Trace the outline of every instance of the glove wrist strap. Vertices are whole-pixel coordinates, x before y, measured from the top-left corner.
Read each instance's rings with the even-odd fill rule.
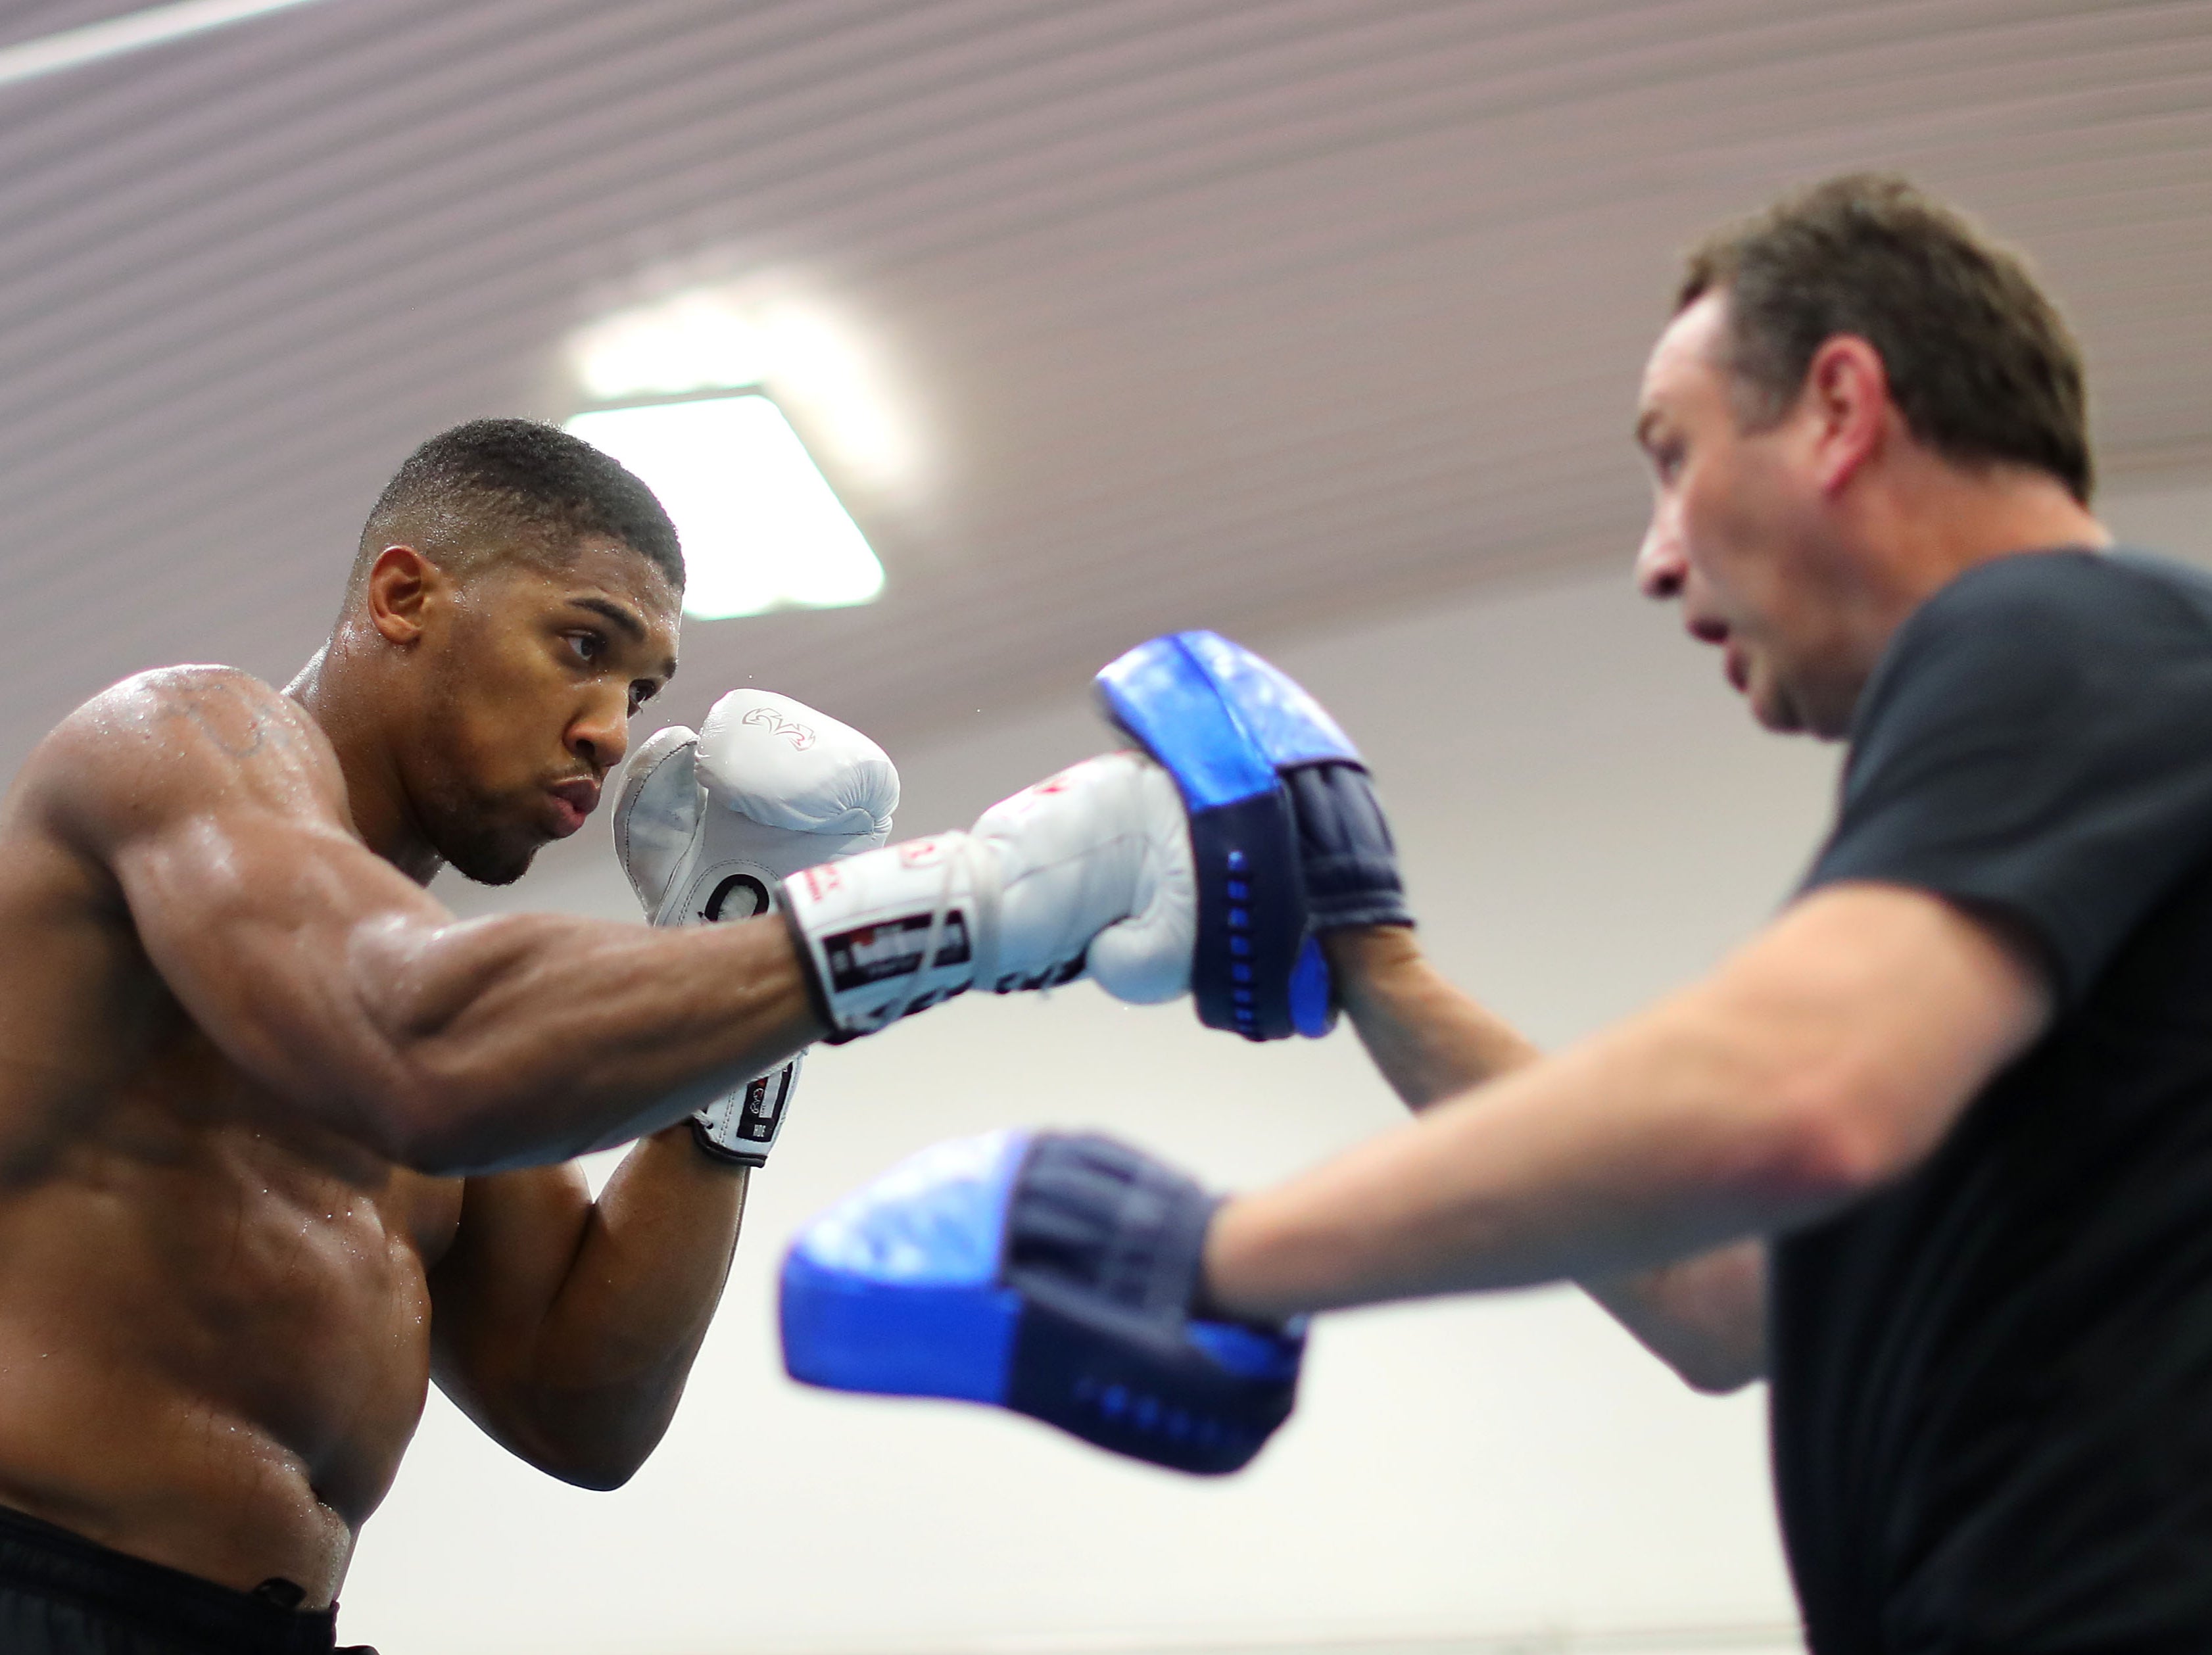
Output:
[[[991,926],[975,845],[965,833],[948,833],[878,849],[794,874],[781,885],[784,909],[807,975],[814,1006],[838,1042],[874,1031],[905,1015],[967,990],[976,978],[979,958],[988,958]]]
[[[755,1168],[763,1164],[779,1136],[805,1056],[803,1051],[783,1065],[729,1091],[691,1116],[694,1135],[701,1148],[714,1158]]]

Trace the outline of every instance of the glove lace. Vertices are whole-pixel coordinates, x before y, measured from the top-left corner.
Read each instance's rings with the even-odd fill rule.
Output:
[[[971,843],[967,836],[963,835],[957,854],[944,857],[944,869],[930,923],[915,969],[913,986],[902,1001],[877,1026],[886,1026],[928,1005],[933,991],[926,991],[923,985],[935,961],[952,902],[955,875]],[[971,934],[968,942],[972,958],[978,950],[978,940]]]

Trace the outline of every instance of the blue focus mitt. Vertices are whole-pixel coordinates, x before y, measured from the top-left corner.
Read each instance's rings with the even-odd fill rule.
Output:
[[[1004,1132],[939,1144],[911,1158],[806,1225],[788,1250],[781,1269],[780,1314],[786,1370],[804,1383],[846,1390],[968,1400],[1028,1414],[1102,1447],[1183,1471],[1218,1475],[1242,1468],[1291,1411],[1304,1348],[1303,1323],[1268,1329],[1193,1316],[1204,1237],[1218,1200],[1180,1172],[1103,1135]]]
[[[1158,637],[1129,651],[1101,671],[1096,683],[1108,715],[1175,777],[1188,808],[1197,880],[1197,928],[1191,985],[1201,1022],[1261,1040],[1328,1032],[1335,1017],[1332,986],[1317,934],[1343,925],[1411,924],[1389,832],[1358,751],[1327,712],[1298,685],[1257,655],[1211,631],[1192,630]]]

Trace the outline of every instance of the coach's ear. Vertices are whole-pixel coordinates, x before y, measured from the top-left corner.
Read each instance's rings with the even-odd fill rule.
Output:
[[[366,580],[366,601],[372,624],[388,642],[405,647],[415,642],[423,631],[426,606],[444,577],[435,566],[412,546],[395,544],[379,554]]]
[[[1903,421],[1890,392],[1886,367],[1879,352],[1865,338],[1840,333],[1821,343],[1808,364],[1800,405],[1808,417],[1807,426],[1813,465],[1823,493],[1832,495],[1844,487],[1902,429]]]

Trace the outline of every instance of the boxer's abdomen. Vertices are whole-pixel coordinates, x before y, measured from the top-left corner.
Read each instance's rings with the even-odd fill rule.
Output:
[[[299,1123],[297,1111],[255,1092],[180,1019],[143,1046],[130,1075],[66,1112],[70,1119],[0,1191],[0,1500],[110,1546],[242,1589],[281,1574],[324,1601],[341,1580],[356,1530],[386,1491],[423,1406],[430,1356],[424,1251],[441,1249],[457,1217],[460,1187],[414,1176]]]
[[[309,1124],[306,1109],[255,1087],[192,1025],[147,959],[111,879],[53,839],[2,814],[0,820],[0,1500],[121,1550],[246,1590],[281,1575],[325,1602],[342,1577],[358,1525],[385,1494],[420,1414],[429,1366],[426,1269],[452,1238],[460,1185],[409,1174]]]

